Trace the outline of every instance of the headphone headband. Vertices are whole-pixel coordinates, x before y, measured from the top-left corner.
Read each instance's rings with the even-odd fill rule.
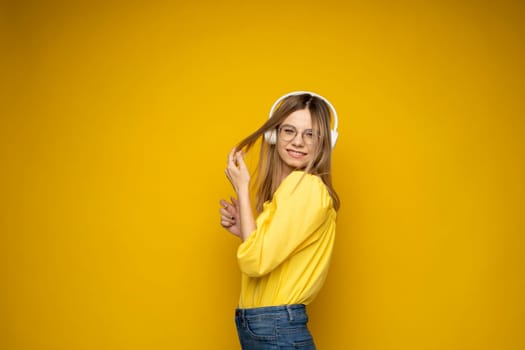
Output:
[[[334,107],[327,99],[320,95],[316,93],[308,91],[295,91],[286,94],[277,99],[273,105],[271,109],[269,114],[269,118],[271,118],[277,107],[283,100],[289,97],[298,95],[307,94],[314,96],[320,99],[326,103],[329,107],[332,113],[334,120],[334,127],[331,131],[332,137],[332,148],[334,147],[337,140],[338,132],[337,133],[338,122],[338,118],[337,113]],[[270,133],[266,138],[269,143],[270,141]],[[275,137],[271,140],[275,143]]]

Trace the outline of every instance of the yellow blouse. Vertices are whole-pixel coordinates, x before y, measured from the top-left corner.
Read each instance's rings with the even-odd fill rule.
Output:
[[[289,304],[309,304],[321,289],[327,274],[335,237],[336,214],[331,197],[325,185],[319,177],[299,171],[294,171],[284,179],[274,194],[272,201],[266,202],[261,213],[256,220],[256,230],[238,247],[237,256],[242,276],[239,307],[248,308]]]

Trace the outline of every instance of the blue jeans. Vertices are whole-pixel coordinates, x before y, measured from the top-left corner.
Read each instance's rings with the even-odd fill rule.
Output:
[[[313,339],[307,327],[308,317],[306,313],[305,305],[301,304],[242,309],[236,309],[235,316],[235,320],[241,346],[243,350],[288,350],[296,349],[311,350],[316,350]]]

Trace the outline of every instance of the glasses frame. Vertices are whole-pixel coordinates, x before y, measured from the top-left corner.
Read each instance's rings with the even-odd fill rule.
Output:
[[[280,139],[285,142],[290,142],[294,140],[297,136],[299,132],[295,126],[287,124],[283,124],[285,125],[279,125],[277,129],[277,134],[279,138]],[[305,129],[301,134],[302,141],[307,145],[311,145],[315,144],[316,139],[319,140],[320,138],[320,134],[313,131],[315,130],[312,129]],[[282,131],[285,128],[289,128],[294,130],[294,134],[293,137],[285,137],[288,135],[283,134]],[[313,133],[311,138],[305,138],[305,134],[309,132]],[[315,137],[316,135],[317,134],[317,138]]]

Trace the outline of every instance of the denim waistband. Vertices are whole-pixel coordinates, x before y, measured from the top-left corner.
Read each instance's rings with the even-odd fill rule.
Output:
[[[246,317],[255,316],[269,315],[282,314],[286,314],[290,320],[294,320],[294,314],[298,312],[305,312],[306,308],[305,304],[289,304],[291,305],[270,306],[266,307],[248,308],[237,308],[235,311],[235,315],[242,318]]]

